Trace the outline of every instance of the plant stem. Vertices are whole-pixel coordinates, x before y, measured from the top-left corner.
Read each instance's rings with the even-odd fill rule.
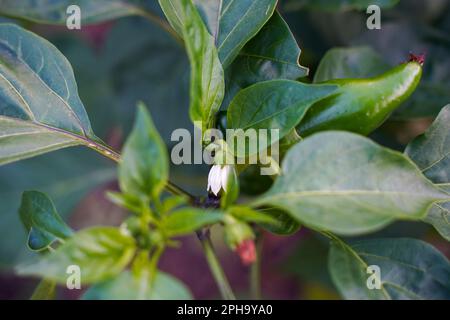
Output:
[[[91,141],[83,141],[85,145],[117,163],[119,163],[121,155],[110,147],[103,144],[98,143]],[[172,182],[168,181],[165,187],[167,191],[175,195],[187,197],[192,204],[196,199],[195,197]]]
[[[203,250],[209,266],[223,299],[226,300],[234,300],[236,299],[234,294],[223,270],[213,247],[211,239],[209,235],[210,234],[198,232],[197,234],[200,241],[202,245]]]
[[[263,235],[258,233],[255,240],[256,252],[256,261],[251,265],[250,276],[250,291],[251,299],[255,300],[259,300],[262,298],[261,289],[261,259],[263,243]]]

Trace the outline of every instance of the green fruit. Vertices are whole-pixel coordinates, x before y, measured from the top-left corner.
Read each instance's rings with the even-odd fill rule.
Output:
[[[339,85],[336,93],[320,101],[313,105],[297,128],[298,132],[302,137],[307,136],[319,131],[332,130],[342,130],[367,135],[380,126],[399,105],[403,102],[414,92],[420,80],[422,73],[422,65],[418,62],[412,61],[395,67],[386,73],[376,77],[367,79],[341,79],[326,81],[325,83]]]

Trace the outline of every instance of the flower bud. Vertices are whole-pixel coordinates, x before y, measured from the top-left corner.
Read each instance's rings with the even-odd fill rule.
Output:
[[[225,239],[227,243],[231,250],[235,251],[239,256],[241,260],[244,265],[248,265],[252,263],[256,260],[256,252],[254,242],[254,234],[250,226],[246,223],[240,221],[231,216],[226,216],[225,221]]]

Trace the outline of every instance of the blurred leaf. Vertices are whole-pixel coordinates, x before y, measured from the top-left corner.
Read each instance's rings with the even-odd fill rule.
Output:
[[[288,80],[272,80],[258,83],[240,91],[235,97],[228,108],[227,121],[229,128],[246,130],[250,128],[257,130],[260,129],[279,129],[279,140],[287,134],[297,125],[306,113],[309,108],[316,102],[328,96],[335,91],[336,86],[332,85],[311,85]],[[267,149],[266,141],[261,141],[258,146],[259,150]],[[278,140],[268,135],[267,140],[274,143]],[[237,156],[242,157],[244,150],[239,149]],[[245,150],[245,154],[250,154],[249,150]]]
[[[444,37],[448,34],[448,30],[442,29],[432,29],[428,26],[413,19],[409,22],[405,19],[399,19],[389,22],[384,22],[382,32],[374,32],[369,29],[352,41],[352,45],[369,45],[382,55],[389,64],[394,65],[401,63],[409,59],[407,54],[411,52],[417,54],[426,53],[426,60],[423,69],[423,75],[418,87],[411,97],[400,106],[392,115],[390,119],[401,120],[406,120],[414,118],[434,117],[438,114],[442,107],[449,103],[450,99],[450,61],[448,57],[450,53],[449,46],[450,41]],[[403,7],[399,13],[403,16],[410,14]],[[425,5],[433,6],[427,2]]]
[[[275,12],[271,18],[253,39],[246,44],[235,60],[226,71],[226,85],[227,87],[225,101],[227,105],[236,94],[240,90],[258,82],[277,79],[287,79],[294,80],[308,75],[308,69],[300,65],[299,62],[301,51],[289,27],[278,12]]]
[[[426,176],[432,181],[440,186],[450,184],[450,104],[443,108],[434,122],[426,132],[411,142],[406,148],[405,153],[416,163],[423,173]],[[450,202],[446,202],[433,205],[428,215],[424,220],[434,226],[443,237],[450,241],[450,225],[449,218]]]
[[[277,221],[277,223],[267,223],[263,222],[259,224],[260,226],[274,234],[281,235],[291,235],[296,233],[300,228],[300,224],[295,220],[286,212],[277,208],[268,208],[266,209],[262,209],[261,212],[268,216]]]
[[[163,217],[161,224],[162,229],[168,237],[181,236],[189,234],[199,230],[200,229],[205,226],[220,222],[223,220],[223,213],[216,211],[205,210],[193,208],[185,208],[177,210],[169,215]]]
[[[20,218],[28,233],[28,246],[33,250],[41,250],[49,246],[57,239],[65,239],[71,236],[73,232],[65,223],[58,214],[52,202],[48,196],[43,193],[35,191],[27,191],[23,193],[22,198],[21,205],[19,209]]]
[[[126,267],[133,257],[136,249],[134,239],[121,233],[119,229],[111,227],[96,227],[83,230],[77,233],[54,251],[44,256],[37,262],[30,264],[20,266],[16,269],[20,275],[31,275],[43,277],[65,284],[68,276],[66,272],[68,266],[75,265],[80,266],[81,274],[81,283],[86,284],[101,281],[118,274]]]
[[[365,10],[371,5],[376,5],[382,8],[390,8],[396,5],[400,0],[288,0],[285,6],[286,10],[293,10],[308,9],[328,11],[335,11],[358,10]]]
[[[113,279],[93,286],[87,290],[83,296],[83,299],[90,300],[134,300],[138,299],[155,300],[188,300],[192,299],[191,293],[185,285],[175,278],[165,273],[159,271],[156,275],[153,289],[147,286],[148,289],[143,292],[140,292],[141,285],[140,281],[147,281],[144,279],[137,279],[128,271],[124,271],[117,277]]]
[[[52,280],[44,279],[39,282],[39,283],[37,287],[33,293],[30,299],[33,300],[55,300],[56,298],[56,282]]]
[[[413,299],[450,299],[450,263],[440,252],[430,245],[419,240],[402,238],[396,239],[377,239],[361,241],[349,246],[337,239],[332,242],[329,257],[329,269],[335,284],[344,298],[349,299],[392,299],[396,300]],[[380,269],[381,283],[381,289],[370,290],[367,286],[367,281],[371,274],[367,272],[367,266],[377,265]]]
[[[206,1],[202,0],[193,0],[202,15],[205,19],[210,33],[213,35],[220,59],[226,69],[233,61],[247,42],[257,34],[259,30],[263,27],[273,14],[278,0],[210,0]]]
[[[166,148],[154,125],[150,115],[146,109],[145,105],[141,103],[138,108],[134,128],[127,140],[124,146],[118,173],[120,187],[122,192],[140,199],[145,202],[154,197],[157,197],[164,188],[168,179],[168,164],[169,162]]]
[[[78,96],[77,87],[71,66],[65,57],[49,42],[13,24],[1,24],[0,29],[0,39],[4,39],[0,45],[0,59],[1,63],[0,74],[3,79],[0,83],[0,96],[2,103],[0,107],[0,127],[3,133],[0,139],[0,164],[12,162],[73,145],[81,145],[98,146],[102,144],[93,132],[88,117],[83,105]],[[38,52],[38,54],[24,55],[23,52]]]
[[[320,63],[314,77],[314,82],[317,83],[333,79],[358,78],[367,78],[376,76],[381,74],[390,69],[388,64],[372,49],[370,47],[360,46],[362,47],[338,48],[331,49],[325,54]]]
[[[6,268],[29,259],[31,253],[25,245],[26,241],[26,235],[17,213],[23,190],[35,189],[47,193],[55,203],[59,213],[63,218],[67,218],[69,214],[81,199],[92,190],[100,185],[115,179],[117,170],[112,166],[113,162],[105,159],[89,150],[76,148],[56,151],[56,152],[0,167],[0,233],[8,240],[0,243],[0,268]]]
[[[140,15],[144,14],[146,3],[151,1],[137,0],[48,0],[44,1],[26,0],[17,1],[15,0],[3,0],[0,10],[0,14],[26,19],[37,22],[56,24],[66,24],[66,20],[71,15],[66,12],[70,5],[76,5],[80,7],[81,11],[81,20],[82,24],[97,23],[130,15]]]
[[[267,193],[253,203],[256,205],[271,205],[284,209],[300,222],[315,229],[326,230],[342,234],[357,234],[376,230],[396,219],[418,220],[424,216],[434,201],[449,199],[447,195],[429,182],[409,159],[397,152],[384,148],[361,136],[345,132],[331,131],[313,135],[292,148],[285,157],[282,168],[282,174]]]
[[[228,209],[229,213],[239,220],[241,220],[250,223],[261,223],[272,224],[276,225],[278,222],[276,219],[269,215],[264,212],[257,211],[249,207],[241,206],[233,206]]]
[[[214,42],[214,38],[210,35],[197,10],[190,0],[160,0],[160,4],[169,21],[181,34],[185,42],[186,49],[190,60],[191,68],[190,93],[190,117],[193,122],[201,122],[201,128],[203,133],[208,129],[214,127],[215,115],[219,109],[223,99],[225,87],[223,71]]]
[[[405,153],[407,155],[417,164],[425,176],[435,183],[438,184],[450,183],[450,105],[448,105],[443,108],[434,122],[424,134],[418,137],[407,146]]]

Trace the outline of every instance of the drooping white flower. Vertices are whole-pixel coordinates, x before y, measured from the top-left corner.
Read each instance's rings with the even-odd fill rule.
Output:
[[[208,185],[207,190],[213,193],[217,196],[222,189],[227,193],[227,189],[228,181],[230,176],[233,172],[233,167],[230,165],[213,165],[209,173],[208,178]]]

